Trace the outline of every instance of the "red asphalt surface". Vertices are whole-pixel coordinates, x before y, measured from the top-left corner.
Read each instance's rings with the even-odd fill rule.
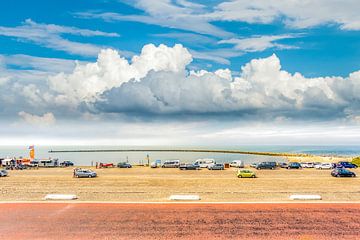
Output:
[[[360,239],[360,204],[333,204],[329,203],[319,204],[305,203],[275,204],[260,203],[256,204],[155,204],[91,203],[2,203],[0,207],[0,239],[153,239],[273,239],[297,239],[301,240],[320,239]]]

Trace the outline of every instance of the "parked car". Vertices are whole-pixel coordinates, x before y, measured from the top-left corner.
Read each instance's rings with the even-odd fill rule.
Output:
[[[257,164],[256,169],[260,170],[261,169],[275,169],[276,167],[276,162],[259,162],[261,163]]]
[[[60,163],[60,166],[66,167],[70,166],[74,166],[74,163],[70,161],[64,161]]]
[[[321,165],[323,163],[319,162],[314,162],[314,167],[315,169],[317,165]]]
[[[39,161],[35,160],[29,162],[31,163],[27,165],[30,167],[38,167],[39,165]]]
[[[116,166],[112,163],[104,163],[100,162],[98,166],[100,168],[113,168]]]
[[[180,160],[166,160],[162,165],[161,167],[164,168],[178,168],[180,165]]]
[[[15,166],[14,169],[19,170],[23,170],[27,168],[27,166],[22,164],[19,164]]]
[[[161,167],[161,160],[156,160],[150,164],[151,169],[152,168],[156,168]]]
[[[251,162],[250,167],[255,168],[257,167],[258,163],[252,163]]]
[[[296,162],[292,162],[288,164],[287,169],[301,169],[302,167],[300,163]]]
[[[215,160],[213,159],[206,158],[204,159],[197,159],[194,164],[197,165],[199,165],[200,168],[207,168],[211,165],[215,164]]]
[[[182,164],[180,164],[179,169],[182,170],[197,170],[199,169],[199,165],[184,163]]]
[[[287,168],[288,164],[284,162],[281,162],[277,165],[281,168]]]
[[[8,176],[8,171],[4,170],[6,169],[1,169],[0,172],[0,177],[4,177]]]
[[[354,164],[350,162],[345,161],[342,161],[338,163],[343,166],[345,168],[357,168],[357,165]]]
[[[120,168],[132,168],[132,165],[128,163],[125,162],[121,162],[117,164],[117,167]]]
[[[244,168],[242,167],[244,167],[244,162],[241,160],[234,160],[230,163],[230,167]]]
[[[304,168],[314,168],[314,163],[312,162],[303,162],[305,163],[300,163],[301,167]]]
[[[335,177],[356,177],[356,174],[355,173],[348,170],[344,168],[336,168],[338,169],[334,169],[331,173],[332,176]]]
[[[224,169],[224,164],[220,163],[215,163],[217,164],[213,164],[209,166],[208,167],[209,170],[224,170],[225,168]]]
[[[331,163],[319,163],[321,164],[316,164],[315,167],[315,169],[321,169],[319,170],[324,169],[332,169],[333,167]]]
[[[238,178],[256,178],[256,174],[253,171],[245,169],[241,169],[243,170],[238,170],[237,175]]]
[[[337,168],[344,168],[344,166],[338,163],[332,163],[332,168],[336,169]]]
[[[81,178],[86,178],[84,177],[90,178],[97,177],[97,176],[96,172],[92,171],[93,170],[83,169],[77,169],[75,170],[74,171],[74,177]]]

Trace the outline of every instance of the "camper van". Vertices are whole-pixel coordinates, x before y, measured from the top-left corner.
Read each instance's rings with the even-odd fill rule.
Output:
[[[215,160],[213,159],[199,159],[195,161],[194,165],[198,165],[201,168],[208,168],[210,166],[215,164]]]
[[[41,159],[43,160],[38,160],[38,166],[41,167],[58,167],[59,165],[58,159]]]
[[[160,166],[163,168],[179,168],[180,164],[180,160],[167,160]]]
[[[241,160],[234,160],[230,163],[230,167],[244,168],[242,167],[244,167],[244,162]]]

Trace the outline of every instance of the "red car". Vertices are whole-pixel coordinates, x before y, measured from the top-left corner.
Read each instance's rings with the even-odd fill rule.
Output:
[[[114,167],[114,164],[112,163],[100,163],[99,166],[101,168],[105,168]]]

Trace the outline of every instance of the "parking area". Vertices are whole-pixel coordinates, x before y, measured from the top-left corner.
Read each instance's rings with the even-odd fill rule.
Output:
[[[236,178],[237,168],[231,168],[219,171],[211,171],[207,169],[188,171],[171,168],[160,168],[136,167],[130,168],[119,168],[95,169],[99,177],[94,178],[73,178],[73,168],[40,168],[36,170],[10,171],[8,177],[1,178],[0,201],[40,201],[47,194],[76,194],[79,201],[100,201],[149,202],[168,201],[169,196],[173,194],[197,194],[201,196],[201,201],[212,202],[237,202],[250,201],[254,202],[289,201],[289,194],[321,194],[323,201],[360,201],[360,177],[352,178],[335,178],[330,175],[331,170],[303,169],[294,169],[258,170],[250,168],[257,174],[257,178]],[[356,168],[354,171],[360,176],[360,171]]]

